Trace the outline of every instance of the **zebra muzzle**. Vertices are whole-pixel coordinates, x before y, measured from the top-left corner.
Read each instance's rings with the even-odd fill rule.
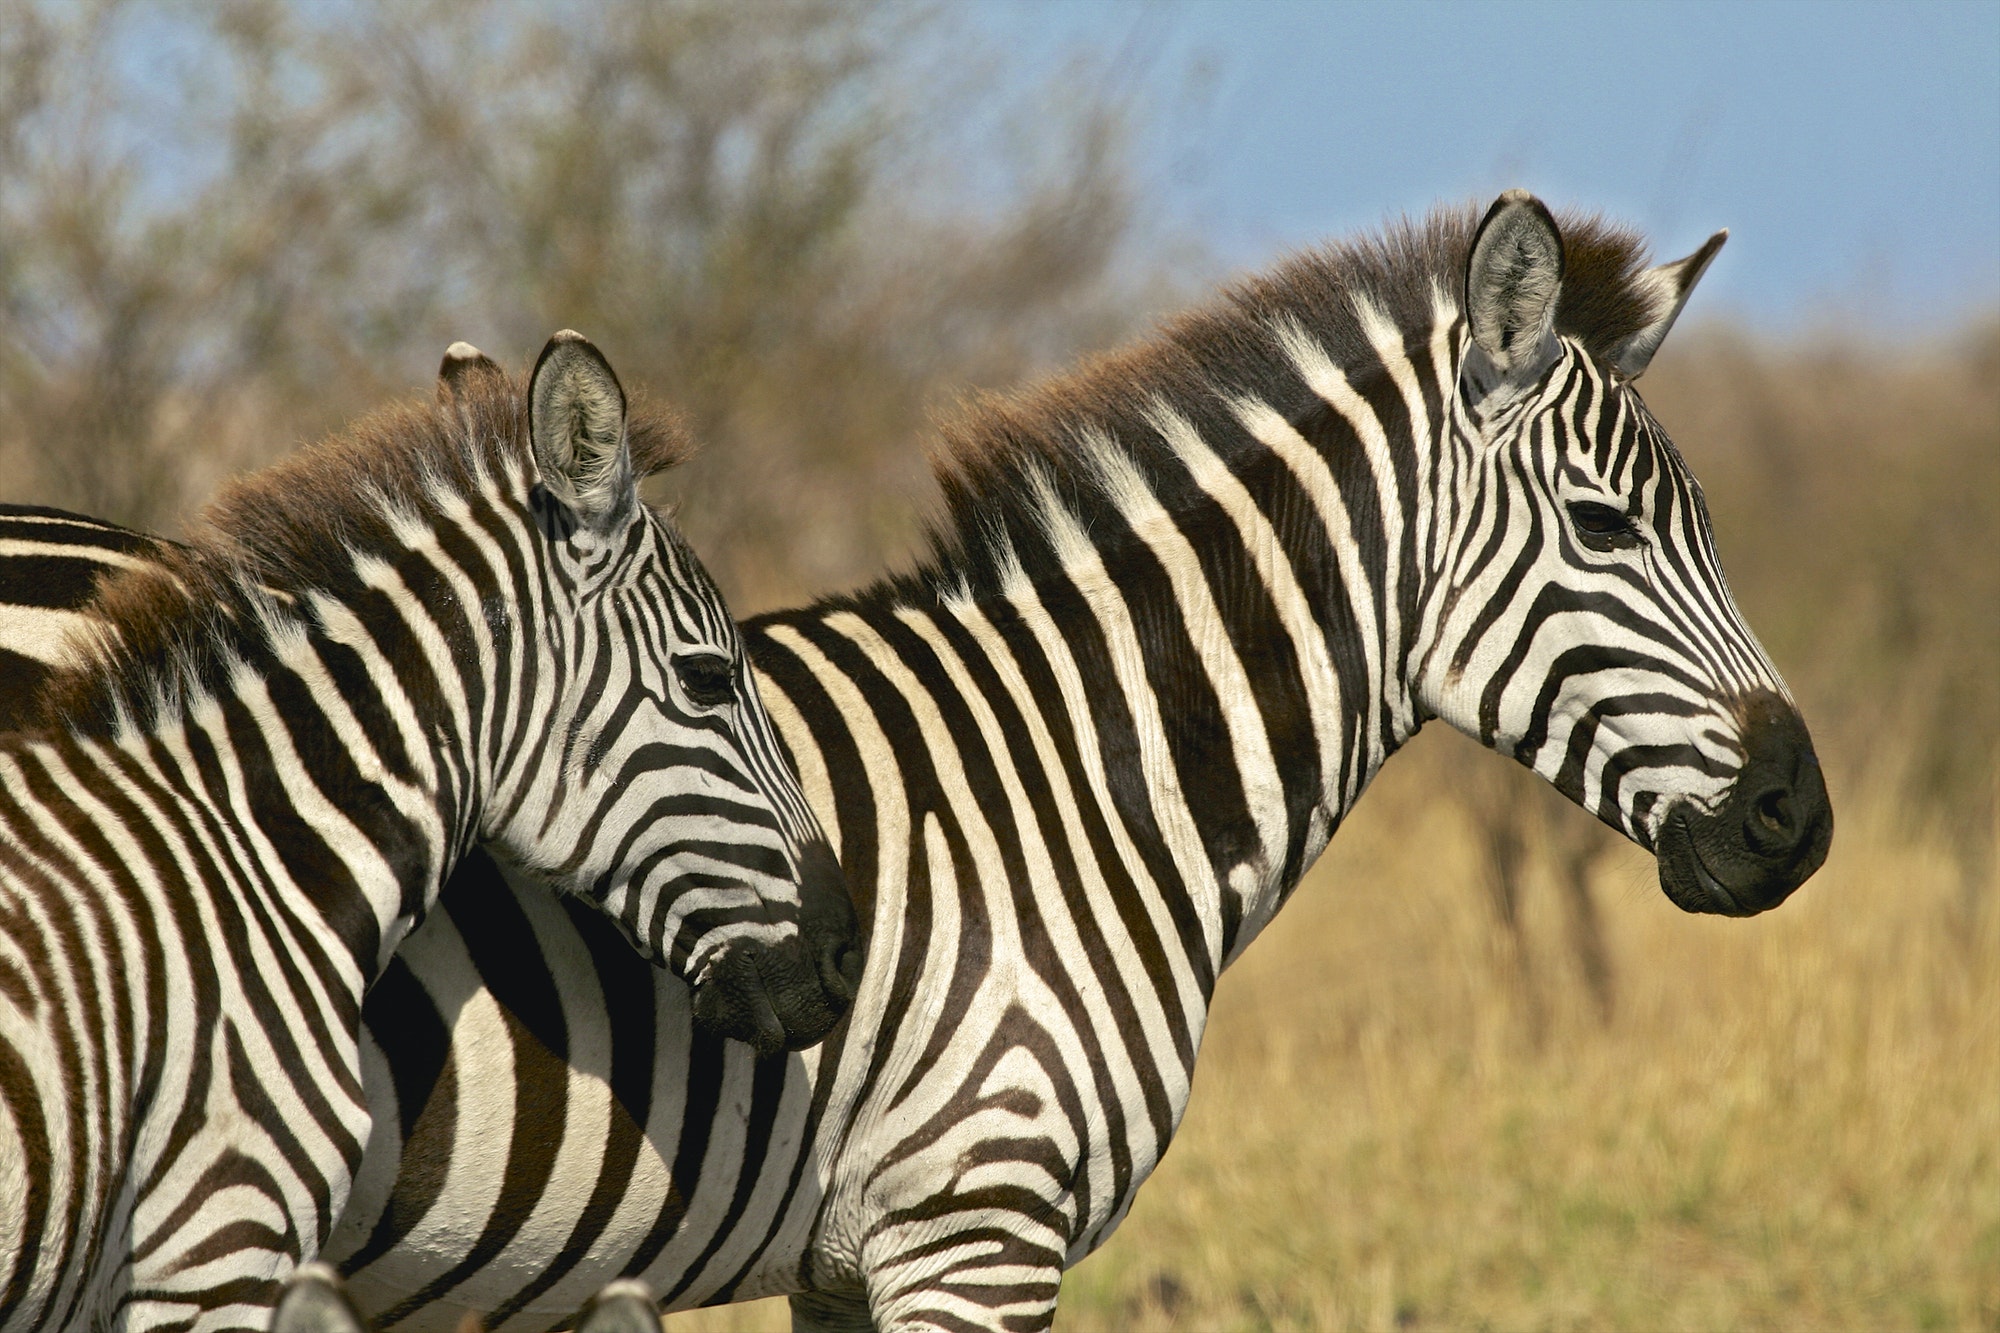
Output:
[[[1746,759],[1729,791],[1713,811],[1701,812],[1683,802],[1668,813],[1657,840],[1660,880],[1669,898],[1686,911],[1738,916],[1751,916],[1779,904],[1822,865],[1830,848],[1833,819],[1821,768],[1802,720],[1787,700],[1762,693],[1744,703],[1742,737]]]
[[[732,945],[693,992],[693,1018],[698,1027],[709,1034],[747,1043],[762,1057],[808,1047],[822,1040],[846,1013],[853,991],[837,968],[852,965],[845,956],[832,964],[812,956],[805,940],[796,937],[771,947],[749,942]],[[829,967],[833,968],[834,986],[823,980]]]
[[[696,1026],[710,1035],[745,1042],[762,1057],[788,1049],[787,1030],[768,991],[758,960],[765,950],[754,942],[732,945],[694,989],[692,1011]]]

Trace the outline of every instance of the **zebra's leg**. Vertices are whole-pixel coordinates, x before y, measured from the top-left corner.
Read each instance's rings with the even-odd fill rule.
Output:
[[[1022,1214],[1007,1210],[969,1209],[949,1218],[949,1224],[880,1233],[864,1246],[861,1265],[867,1290],[865,1311],[856,1304],[857,1317],[870,1321],[830,1327],[872,1328],[880,1333],[912,1333],[948,1330],[965,1333],[1047,1333],[1053,1323],[1063,1269],[1064,1251],[1051,1246],[1044,1209]],[[794,1330],[799,1329],[799,1303],[794,1297]]]
[[[661,1322],[653,1293],[644,1282],[627,1278],[610,1282],[583,1308],[575,1333],[660,1333]]]
[[[337,1271],[325,1263],[316,1261],[300,1266],[287,1282],[273,1316],[272,1333],[368,1333],[367,1323],[349,1299]]]
[[[876,1326],[872,1320],[866,1296],[860,1292],[829,1292],[815,1291],[795,1294],[789,1298],[793,1333],[876,1333]]]

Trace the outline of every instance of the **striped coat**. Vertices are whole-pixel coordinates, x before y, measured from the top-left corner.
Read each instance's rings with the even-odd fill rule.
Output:
[[[620,387],[594,347],[569,333],[551,341],[525,394],[483,359],[446,365],[456,387],[439,408],[394,409],[224,496],[205,533],[112,580],[96,602],[103,630],[47,682],[41,728],[0,738],[0,1328],[264,1328],[286,1274],[326,1244],[371,1131],[359,1050],[362,994],[475,841],[536,882],[577,892],[637,946],[691,981],[707,1027],[775,1049],[817,1039],[846,1006],[839,966],[853,918],[740,662],[740,643],[714,589],[666,522],[637,502],[637,469],[672,460],[672,436],[642,422],[635,466]]]

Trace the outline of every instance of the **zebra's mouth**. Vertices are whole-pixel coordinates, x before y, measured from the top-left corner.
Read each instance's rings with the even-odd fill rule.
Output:
[[[1684,804],[1673,810],[1663,824],[1656,845],[1661,886],[1670,900],[1687,912],[1738,917],[1753,916],[1781,903],[1824,859],[1827,837],[1822,832],[1791,856],[1774,860],[1731,847],[1730,834],[1737,822],[1726,814],[1704,815]]]
[[[712,1035],[738,1040],[750,1045],[761,1056],[783,1052],[790,1044],[787,1026],[779,1016],[775,999],[762,966],[767,950],[753,942],[729,948],[692,989],[692,1011],[696,1025]]]
[[[1711,872],[1702,858],[1696,842],[1690,809],[1684,805],[1673,811],[1663,825],[1657,855],[1661,885],[1668,898],[1684,911],[1738,917],[1754,915],[1762,906],[1748,906],[1720,879]]]
[[[850,966],[858,977],[859,951],[842,941],[835,959],[824,948],[816,959],[803,938],[794,937],[771,946],[747,941],[731,945],[692,989],[692,1015],[697,1026],[709,1034],[747,1043],[762,1057],[809,1047],[823,1039],[847,1012],[855,987],[839,969]]]

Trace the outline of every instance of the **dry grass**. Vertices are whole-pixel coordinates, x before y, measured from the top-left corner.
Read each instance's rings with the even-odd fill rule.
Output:
[[[1971,901],[1948,849],[1909,833],[1892,806],[1868,791],[1838,793],[1840,827],[1829,863],[1789,904],[1749,923],[1685,917],[1658,893],[1650,860],[1634,850],[1601,860],[1595,885],[1621,987],[1617,1018],[1604,1025],[1569,963],[1551,886],[1531,877],[1523,907],[1540,978],[1541,1041],[1532,1038],[1515,969],[1497,959],[1476,846],[1457,806],[1427,796],[1453,765],[1494,762],[1451,735],[1428,735],[1391,766],[1276,925],[1224,981],[1183,1133],[1118,1235],[1065,1281],[1059,1329],[1732,1328],[2000,1328],[2000,918],[1992,886]],[[669,1330],[786,1329],[786,1307],[780,1301],[672,1317]]]
[[[1943,849],[1910,839],[1884,805],[1862,793],[1843,802],[1834,852],[1823,872],[1777,913],[1746,923],[1678,914],[1653,887],[1651,862],[1635,851],[1603,862],[1598,887],[1623,993],[1616,1021],[1600,1025],[1575,977],[1550,986],[1548,1034],[1539,1047],[1526,1038],[1514,982],[1492,957],[1490,921],[1470,885],[1480,869],[1455,811],[1423,799],[1441,764],[1484,759],[1426,737],[1427,756],[1394,764],[1279,923],[1224,984],[1184,1133],[1118,1237],[1068,1279],[1060,1325],[1066,1329],[2000,1327],[2000,913],[1970,919],[1956,864]],[[1561,959],[1551,892],[1529,895],[1530,938]]]

